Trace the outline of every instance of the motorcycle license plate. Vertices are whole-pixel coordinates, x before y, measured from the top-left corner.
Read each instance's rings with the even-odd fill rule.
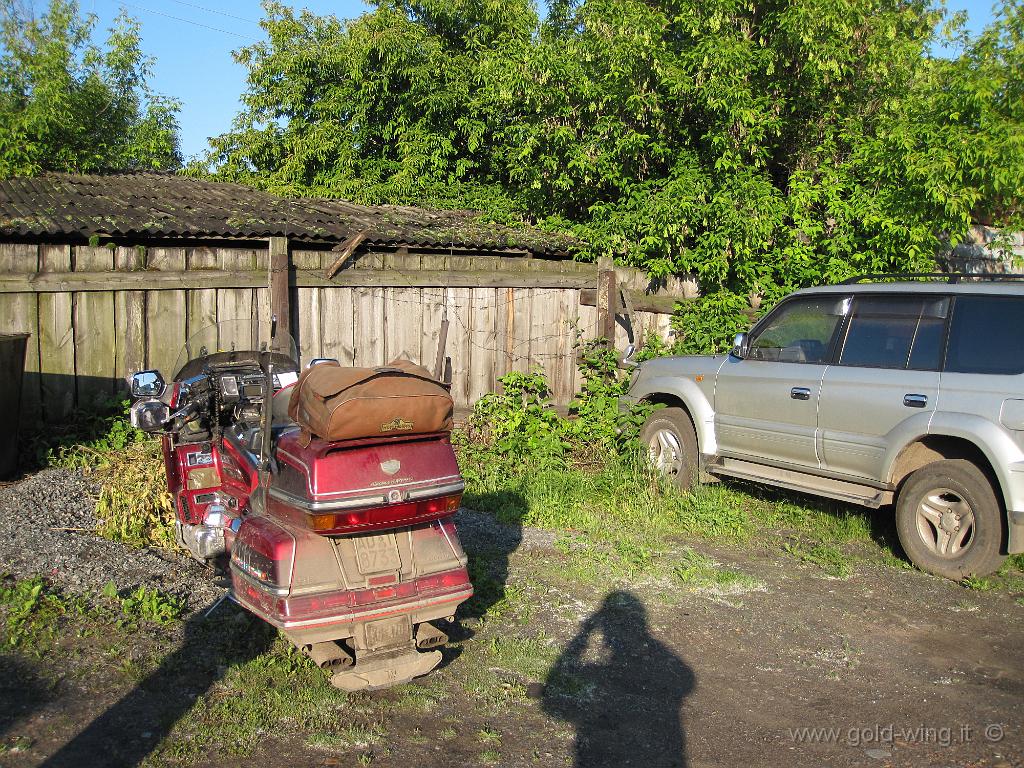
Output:
[[[354,541],[358,571],[365,575],[398,570],[401,568],[401,560],[396,540],[393,533],[381,533],[357,537]]]
[[[366,624],[365,629],[366,645],[368,649],[373,650],[406,644],[412,637],[410,620],[408,616],[401,616],[395,618],[373,621]]]

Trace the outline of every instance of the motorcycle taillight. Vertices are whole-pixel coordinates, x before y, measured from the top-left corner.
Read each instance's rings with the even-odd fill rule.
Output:
[[[461,493],[416,501],[371,507],[347,512],[314,514],[309,516],[310,523],[313,530],[320,534],[335,534],[361,530],[380,529],[410,525],[452,515],[458,510],[461,502]]]
[[[422,594],[448,590],[452,588],[469,585],[470,581],[466,567],[454,570],[421,577],[416,581],[419,593]]]
[[[232,549],[232,565],[241,572],[263,584],[276,590],[287,590],[290,584],[295,553],[295,539],[290,533],[269,519],[260,517],[250,517],[243,521]]]

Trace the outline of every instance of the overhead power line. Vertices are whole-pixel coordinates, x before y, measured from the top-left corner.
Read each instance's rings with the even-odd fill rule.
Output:
[[[168,18],[202,28],[236,37],[249,42],[257,42],[252,37],[198,22],[132,3],[122,2],[121,5]]]
[[[182,0],[170,0],[179,5],[185,6],[237,20],[253,24],[259,26],[261,22],[235,15],[216,9],[210,8]]]

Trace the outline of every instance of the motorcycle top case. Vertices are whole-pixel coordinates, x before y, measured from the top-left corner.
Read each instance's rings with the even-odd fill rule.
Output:
[[[445,518],[458,510],[464,485],[448,433],[334,442],[307,438],[297,426],[278,436],[274,454],[276,459],[267,501],[269,511],[299,526],[325,535],[344,534],[401,527]]]
[[[336,364],[321,364],[304,371],[292,390],[287,413],[307,433],[329,441],[349,440],[379,436],[425,434],[450,430],[452,426],[453,402],[449,392],[423,368],[408,361],[399,359],[386,366],[374,368],[343,367]]]

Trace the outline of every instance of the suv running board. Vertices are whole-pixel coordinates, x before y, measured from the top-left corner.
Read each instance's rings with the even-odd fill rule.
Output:
[[[873,508],[892,502],[893,492],[863,485],[766,465],[729,458],[719,458],[705,467],[706,471],[717,476],[723,476],[767,484],[792,490],[799,491]]]

